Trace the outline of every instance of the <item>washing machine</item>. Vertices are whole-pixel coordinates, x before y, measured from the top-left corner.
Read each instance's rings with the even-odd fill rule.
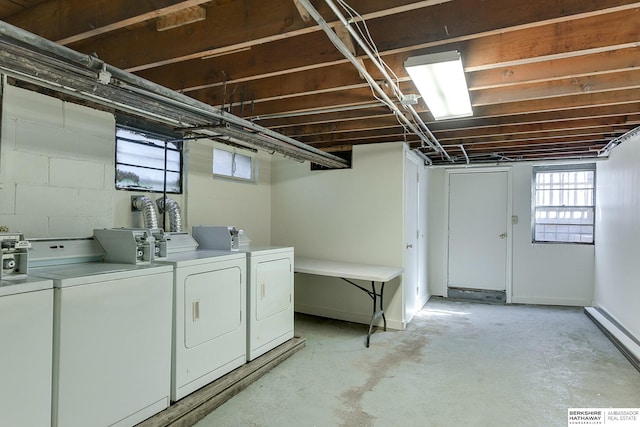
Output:
[[[43,426],[50,424],[51,408],[53,313],[53,287],[52,280],[28,277],[28,250],[30,244],[21,233],[7,233],[0,233],[0,340],[2,347],[0,354],[0,425],[23,426]]]
[[[133,426],[169,406],[170,382],[173,272],[171,266],[147,263],[129,264],[104,263],[104,250],[94,238],[81,239],[52,239],[32,240],[29,261],[29,277],[36,276],[52,280],[54,296],[53,307],[53,361],[51,425],[55,427],[118,426]],[[135,236],[141,244],[145,244],[144,236]]]
[[[223,249],[228,248],[246,253],[247,263],[247,361],[252,360],[292,338],[294,334],[294,247],[243,246],[243,233],[233,227],[205,226],[193,226],[192,231],[193,237],[199,243],[201,248]],[[228,234],[223,232],[229,230]]]
[[[245,253],[217,250],[197,250],[198,243],[188,234],[180,232],[167,234],[167,258],[156,262],[172,265],[173,270],[174,298],[171,382],[171,400],[176,401],[204,386],[246,363],[246,257]]]
[[[53,289],[52,280],[28,277],[15,280],[0,280],[0,340],[2,347],[0,354],[0,426],[49,426],[51,417],[52,352],[53,322]]]

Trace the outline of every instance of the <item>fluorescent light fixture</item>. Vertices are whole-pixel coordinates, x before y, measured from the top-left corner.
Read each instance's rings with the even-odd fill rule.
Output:
[[[470,99],[460,55],[458,51],[449,51],[440,53],[411,57],[406,60],[404,65],[407,71],[431,112],[436,120],[460,117],[465,117],[473,115]]]

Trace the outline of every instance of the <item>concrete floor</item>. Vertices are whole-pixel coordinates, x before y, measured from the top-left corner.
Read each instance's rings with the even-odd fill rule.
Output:
[[[366,326],[296,314],[296,335],[306,336],[307,346],[200,421],[197,427],[248,426],[539,426],[566,426],[568,407],[599,407],[640,408],[640,374],[587,317],[581,309],[512,305],[495,305],[434,298],[414,318],[405,331],[375,331],[369,350],[363,346]]]

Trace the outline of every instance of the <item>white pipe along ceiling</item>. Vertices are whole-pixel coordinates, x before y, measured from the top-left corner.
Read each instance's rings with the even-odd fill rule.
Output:
[[[175,127],[187,134],[198,135],[223,142],[227,141],[247,147],[281,154],[299,161],[309,161],[330,168],[344,168],[349,166],[349,162],[339,157],[313,147],[212,106],[112,66],[93,56],[83,54],[8,24],[0,20],[0,72],[11,77],[124,112],[140,116]]]
[[[422,143],[420,148],[415,150],[427,162],[432,163],[427,154],[438,154],[450,161],[452,160],[449,155],[426,125],[422,119],[411,105],[403,105],[409,114],[410,118],[391,100],[379,83],[373,78],[331,27],[328,23],[308,0],[298,0],[298,2],[318,24],[325,32],[332,43],[354,66],[371,87],[382,102],[392,110],[397,119],[404,128],[419,137]],[[391,87],[398,102],[402,104],[405,97],[395,80],[388,73],[388,68],[364,41],[337,7],[331,0],[325,0],[326,3],[345,27],[354,40],[385,78],[385,84]],[[430,153],[425,153],[424,149],[431,149]]]

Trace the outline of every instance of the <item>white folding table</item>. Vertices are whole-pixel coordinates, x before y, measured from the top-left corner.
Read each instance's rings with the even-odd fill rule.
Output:
[[[366,347],[369,347],[370,339],[374,324],[377,319],[382,317],[385,332],[386,330],[386,318],[384,312],[383,305],[384,285],[403,273],[403,268],[386,266],[354,263],[309,258],[296,256],[294,263],[294,272],[300,273],[327,276],[339,278],[367,293],[373,302],[373,307],[371,319],[366,340]],[[371,289],[368,289],[354,282],[353,280],[371,281]],[[380,283],[379,293],[376,288],[376,282]]]

